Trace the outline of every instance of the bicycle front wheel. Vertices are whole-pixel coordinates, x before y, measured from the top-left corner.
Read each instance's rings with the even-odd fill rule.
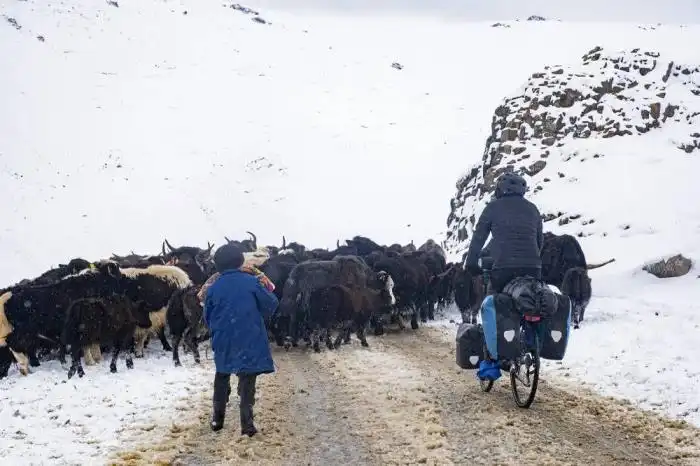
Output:
[[[524,325],[521,329],[521,335],[523,339],[526,331],[532,331],[534,334],[534,348],[528,348],[523,344],[524,350],[519,359],[512,364],[510,371],[511,388],[516,405],[521,408],[529,408],[533,403],[538,386],[540,366],[539,347],[538,337],[533,328],[526,328]]]

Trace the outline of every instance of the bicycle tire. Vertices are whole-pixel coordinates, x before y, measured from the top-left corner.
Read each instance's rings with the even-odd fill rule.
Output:
[[[532,378],[530,382],[530,393],[524,401],[520,396],[517,386],[519,380],[515,372],[516,365],[519,368],[523,366],[520,363],[511,365],[510,376],[512,393],[515,402],[518,407],[525,409],[529,408],[534,401],[538,386],[540,365],[539,348],[539,340],[537,332],[533,328],[534,334],[534,342],[535,344],[533,349],[524,351],[523,355],[528,352],[532,353],[532,364],[531,368],[533,369]],[[521,335],[523,334],[521,329]]]

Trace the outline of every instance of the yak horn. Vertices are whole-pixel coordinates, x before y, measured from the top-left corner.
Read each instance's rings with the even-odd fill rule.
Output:
[[[224,237],[227,242],[227,243],[231,243],[232,242],[228,237],[224,236]]]
[[[588,264],[587,266],[587,270],[590,270],[602,267],[609,264],[613,262],[617,259],[613,258],[605,262],[598,264]]]
[[[172,252],[177,248],[174,248],[168,241],[166,237],[165,241],[164,241],[167,246],[170,250],[170,252]]]
[[[248,233],[253,241],[254,246],[257,250],[257,239],[256,235],[249,231],[246,231],[246,233]]]
[[[282,250],[286,249],[286,239],[284,235],[283,234]]]
[[[161,251],[162,256],[166,256],[165,246],[165,242],[163,242],[162,245],[162,253]]]

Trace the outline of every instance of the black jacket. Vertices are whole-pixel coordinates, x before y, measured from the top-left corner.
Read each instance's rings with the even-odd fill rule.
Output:
[[[476,266],[483,246],[491,233],[493,237],[489,244],[490,255],[493,259],[493,269],[514,268],[541,268],[540,252],[543,244],[543,224],[540,213],[536,206],[521,195],[511,194],[493,200],[487,204],[478,221],[471,240],[466,261],[466,266]]]

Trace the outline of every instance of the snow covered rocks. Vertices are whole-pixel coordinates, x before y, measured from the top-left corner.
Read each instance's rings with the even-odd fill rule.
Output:
[[[690,270],[692,266],[692,261],[680,254],[679,254],[672,257],[655,262],[644,266],[643,270],[659,278],[673,278],[686,275]]]
[[[610,163],[605,147],[620,148],[620,143],[611,145],[609,141],[624,140],[627,149],[642,135],[667,134],[666,130],[672,127],[673,133],[664,142],[665,153],[677,158],[692,153],[700,147],[700,66],[679,64],[669,57],[664,60],[658,52],[635,49],[611,53],[598,46],[583,55],[581,64],[574,66],[547,66],[540,72],[534,73],[516,94],[505,99],[495,112],[481,163],[474,165],[457,183],[457,192],[451,200],[451,211],[448,218],[448,248],[457,250],[467,238],[481,210],[495,188],[495,182],[503,172],[514,171],[527,176],[532,195],[580,182],[578,175],[584,162],[601,167]],[[549,198],[543,211],[546,221],[558,219],[574,206],[561,204],[563,200]],[[565,222],[584,226],[594,223],[596,219],[584,216],[578,211],[571,211]]]

